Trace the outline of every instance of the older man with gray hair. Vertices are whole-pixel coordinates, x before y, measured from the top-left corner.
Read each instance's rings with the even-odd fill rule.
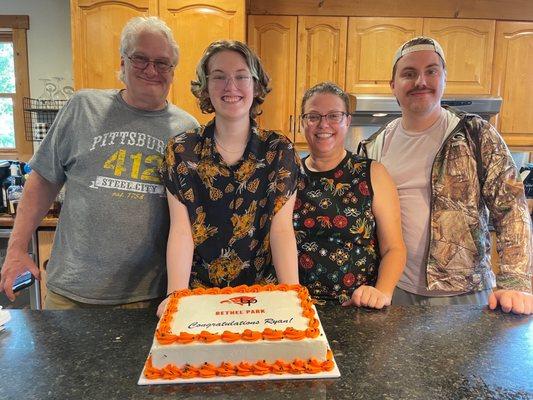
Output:
[[[158,304],[166,292],[165,257],[169,218],[165,192],[158,173],[167,140],[175,133],[198,127],[197,120],[166,101],[179,56],[178,47],[168,26],[156,17],[138,17],[129,21],[122,30],[120,76],[126,87],[122,90],[84,90],[77,92],[59,113],[39,149],[30,162],[33,170],[25,186],[1,275],[0,288],[13,301],[12,283],[17,276],[27,270],[39,279],[39,270],[27,252],[29,240],[61,188],[65,187],[65,197],[47,270],[47,295],[44,305],[45,309],[64,309],[94,307],[144,307]]]
[[[402,117],[391,122],[367,140],[362,142],[360,148],[364,154],[383,163],[397,185],[401,206],[403,235],[407,249],[407,263],[392,300],[392,304],[488,304],[492,310],[500,304],[502,311],[530,315],[533,311],[533,297],[531,293],[531,222],[524,194],[524,189],[508,148],[495,128],[478,116],[440,107],[446,81],[446,63],[442,47],[433,38],[419,37],[407,42],[398,49],[393,60],[393,72],[390,86],[402,110]],[[489,225],[489,212],[497,237],[497,248],[500,258],[499,274],[495,277],[491,268]]]

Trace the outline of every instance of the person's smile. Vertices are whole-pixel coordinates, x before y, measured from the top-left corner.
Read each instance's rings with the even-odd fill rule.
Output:
[[[243,98],[242,96],[238,96],[232,95],[234,96],[228,95],[224,95],[226,96],[222,96],[222,101],[226,103],[230,103],[231,104],[236,103],[242,100]]]

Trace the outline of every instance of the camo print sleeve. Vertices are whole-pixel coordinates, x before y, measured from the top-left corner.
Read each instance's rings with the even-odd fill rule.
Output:
[[[497,288],[510,289],[531,292],[531,277],[532,271],[531,260],[532,250],[531,221],[525,197],[523,184],[520,179],[516,167],[509,151],[503,140],[494,127],[479,118],[471,122],[481,124],[479,128],[482,133],[482,157],[485,174],[485,179],[483,187],[483,197],[489,209],[491,217],[497,236],[497,249],[500,259],[499,273],[497,277]]]

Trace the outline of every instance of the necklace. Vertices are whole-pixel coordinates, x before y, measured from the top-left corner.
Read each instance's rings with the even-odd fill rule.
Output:
[[[229,153],[234,153],[232,154],[240,153],[244,150],[243,149],[235,150],[230,150],[224,147],[219,141],[217,137],[216,132],[213,136],[216,144],[218,146],[223,150]],[[246,142],[245,145],[246,147]]]

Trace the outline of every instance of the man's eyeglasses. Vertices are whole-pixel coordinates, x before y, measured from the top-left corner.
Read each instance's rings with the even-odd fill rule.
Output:
[[[149,64],[153,64],[154,68],[160,73],[166,73],[170,71],[174,66],[174,65],[166,61],[160,60],[153,60],[143,56],[139,55],[134,55],[126,57],[130,60],[133,67],[140,70],[145,70]]]
[[[208,76],[209,82],[213,85],[215,89],[225,89],[231,80],[237,88],[241,90],[247,89],[249,87],[252,80],[252,76],[245,74],[239,74],[235,76],[229,76],[221,74],[213,74]]]
[[[344,118],[348,114],[344,112],[331,112],[323,115],[316,113],[307,113],[302,115],[303,121],[309,126],[314,126],[319,125],[323,117],[330,124],[338,124],[342,122]]]

